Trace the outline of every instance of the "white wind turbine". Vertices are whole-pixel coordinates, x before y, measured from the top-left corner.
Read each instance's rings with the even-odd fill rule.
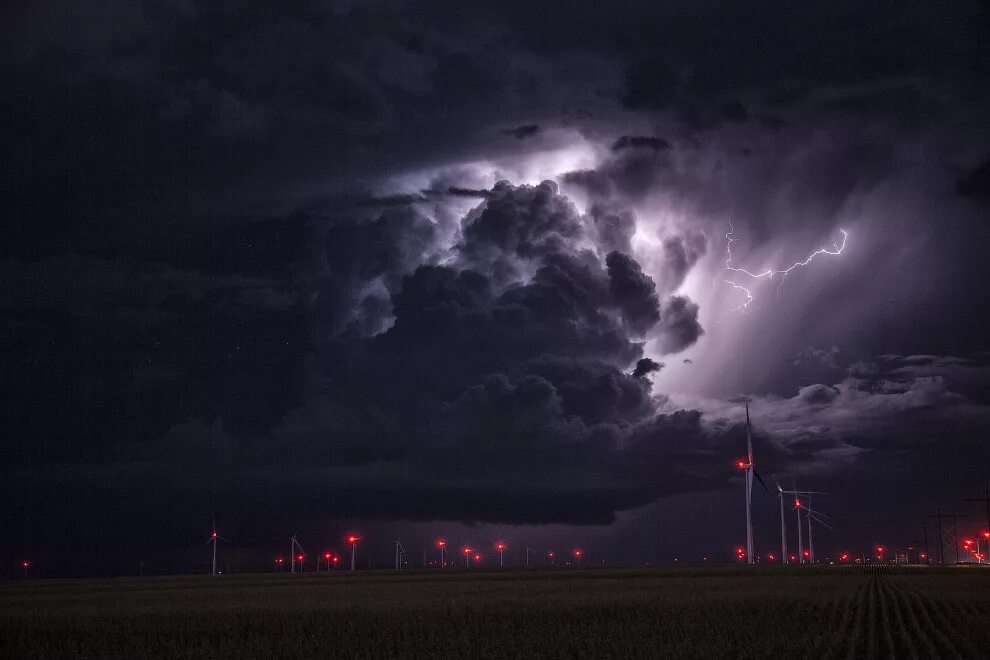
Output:
[[[808,505],[804,504],[798,499],[795,500],[795,506],[800,516],[800,511],[804,509],[808,527],[808,543],[809,563],[814,564],[814,555],[812,531],[812,522],[813,520],[829,529],[833,529],[827,521],[829,517],[820,512],[813,510],[810,506],[811,494],[818,494],[825,495],[828,493],[820,492],[807,492],[803,494],[808,495]]]
[[[825,494],[819,492],[811,491],[783,490],[778,481],[774,478],[775,485],[777,489],[780,511],[781,533],[781,548],[782,564],[788,564],[788,559],[786,539],[786,528],[784,506],[784,495],[791,495],[795,497],[795,507],[798,508],[801,506],[799,497],[804,496],[809,496],[813,494]],[[803,563],[803,546],[800,515],[800,510],[798,510],[798,563]]]
[[[746,534],[747,540],[746,549],[747,563],[754,564],[753,545],[753,533],[751,512],[752,500],[752,487],[754,475],[765,490],[770,491],[755,468],[753,454],[751,428],[748,401],[745,406],[746,416],[747,458],[738,460],[736,464],[737,468],[744,470],[745,474],[746,527]]]
[[[222,541],[229,543],[233,543],[229,540],[219,535],[214,527],[210,535],[204,543],[204,545],[212,543],[213,546],[212,551],[212,568],[211,575],[217,575],[217,547],[219,542]]]
[[[297,559],[297,552],[300,559],[300,572],[302,572],[302,559],[305,555],[303,550],[297,539],[297,535],[294,534],[290,540],[290,572],[294,573]]]
[[[403,547],[398,537],[395,541],[395,570],[400,570],[400,554],[405,557],[405,552]]]

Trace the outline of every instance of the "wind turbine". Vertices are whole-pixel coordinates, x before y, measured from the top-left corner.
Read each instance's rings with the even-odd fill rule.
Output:
[[[814,564],[814,555],[812,533],[812,520],[823,525],[829,529],[833,529],[826,520],[828,516],[810,508],[810,494],[818,494],[825,495],[828,493],[818,492],[807,492],[809,505],[801,504],[800,500],[796,500],[796,508],[800,510],[804,509],[808,525],[808,543],[809,563]]]
[[[353,571],[355,570],[356,549],[357,543],[362,539],[358,536],[353,534],[348,536],[347,541],[351,546],[351,565],[350,570]]]
[[[400,554],[405,557],[405,552],[403,547],[398,537],[395,541],[395,570],[400,570]]]
[[[753,533],[751,513],[753,479],[754,475],[764,489],[769,493],[767,486],[755,469],[754,462],[748,401],[745,405],[746,417],[747,458],[738,460],[735,465],[739,469],[744,470],[745,474],[746,525],[746,534],[747,540],[746,549],[747,563],[754,564],[753,545]]]
[[[217,546],[219,541],[223,541],[231,544],[231,541],[219,535],[215,528],[204,543],[204,545],[212,543],[213,546],[212,551],[212,568],[211,575],[217,575]]]
[[[781,532],[781,551],[782,561],[784,564],[788,563],[788,559],[786,539],[786,529],[784,507],[784,495],[793,495],[795,498],[795,507],[800,509],[801,505],[799,496],[817,494],[825,494],[823,493],[811,491],[783,490],[776,478],[774,478],[775,485],[777,489],[780,510]],[[803,563],[803,546],[800,515],[800,510],[798,510],[798,562]]]
[[[780,512],[781,540],[781,556],[782,564],[786,565],[788,561],[786,538],[786,528],[784,512],[783,496],[785,492],[781,487],[775,478],[773,479],[778,492],[778,496]]]
[[[529,568],[530,566],[530,555],[531,553],[535,554],[536,552],[535,550],[528,547],[525,548],[526,554],[526,567]]]
[[[445,554],[446,542],[442,537],[436,541],[437,546],[440,550],[440,567],[441,569],[445,567]]]
[[[305,555],[303,550],[297,539],[297,535],[295,533],[290,540],[290,572],[294,573],[297,561],[297,557],[300,564],[300,572],[302,572],[302,559]]]

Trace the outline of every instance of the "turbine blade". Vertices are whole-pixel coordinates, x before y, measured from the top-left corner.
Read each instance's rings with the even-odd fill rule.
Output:
[[[760,475],[758,471],[753,467],[753,473],[756,478],[767,493],[771,492]]]

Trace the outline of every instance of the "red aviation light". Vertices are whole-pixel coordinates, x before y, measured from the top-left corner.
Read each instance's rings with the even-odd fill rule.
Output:
[[[438,539],[436,543],[438,547],[442,548],[446,546],[446,541],[443,539]]]

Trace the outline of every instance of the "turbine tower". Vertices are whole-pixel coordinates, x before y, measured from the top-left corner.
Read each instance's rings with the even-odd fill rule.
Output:
[[[782,563],[788,563],[785,516],[784,503],[784,495],[793,495],[795,498],[795,508],[798,509],[798,563],[803,563],[803,544],[800,511],[802,507],[800,496],[816,494],[825,494],[825,493],[813,491],[797,491],[795,488],[790,491],[783,490],[776,478],[774,478],[775,485],[777,489],[780,510],[781,532],[781,543]]]
[[[400,554],[405,557],[405,552],[403,547],[398,537],[395,541],[395,570],[400,570]]]
[[[808,495],[808,505],[802,504],[800,500],[796,500],[796,507],[800,515],[800,510],[804,510],[808,526],[808,551],[810,564],[814,564],[814,554],[812,536],[812,522],[813,520],[829,529],[833,529],[827,521],[828,516],[820,512],[813,510],[810,506],[811,494],[827,495],[827,493],[814,491],[815,492],[806,492],[802,494]]]
[[[780,512],[781,542],[781,558],[782,564],[786,565],[788,561],[786,538],[786,526],[785,521],[783,497],[785,493],[775,478],[773,479],[778,492],[778,496]]]
[[[294,573],[296,565],[297,557],[303,557],[305,554],[297,539],[297,537],[294,533],[290,540],[290,572]],[[302,565],[300,562],[300,572],[302,572]]]
[[[231,544],[230,540],[220,536],[214,527],[210,535],[204,543],[204,545],[212,543],[213,546],[212,551],[212,566],[211,575],[217,575],[217,547],[220,540]]]
[[[753,537],[751,512],[753,470],[753,454],[749,411],[747,402],[746,407],[746,421],[747,451],[748,461],[745,473],[746,501],[746,508],[747,562],[752,565],[754,561],[753,552]]]
[[[738,460],[736,464],[737,468],[744,470],[745,474],[744,484],[745,488],[746,514],[746,555],[748,564],[754,564],[753,545],[753,533],[751,513],[752,499],[752,488],[754,476],[768,493],[769,490],[759,474],[755,469],[753,454],[751,427],[748,402],[745,403],[746,418],[747,458]]]

